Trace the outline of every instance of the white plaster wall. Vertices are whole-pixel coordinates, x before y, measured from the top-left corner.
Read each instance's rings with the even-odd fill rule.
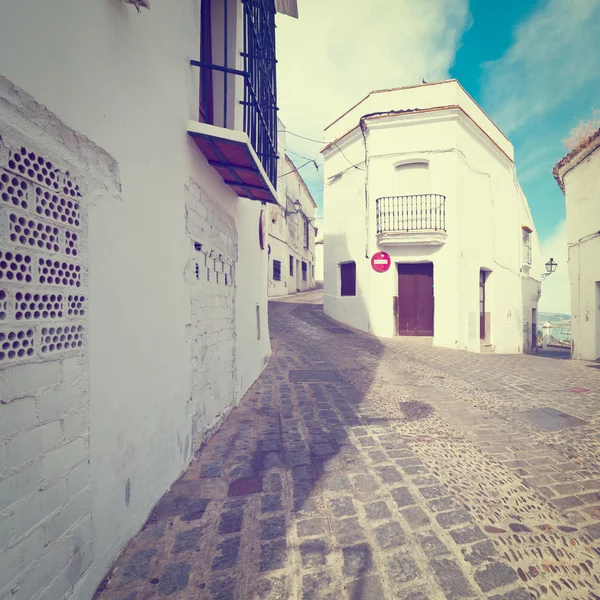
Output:
[[[573,343],[573,359],[597,360],[600,356],[600,263],[598,259],[600,255],[600,187],[598,175],[600,171],[600,144],[596,139],[591,147],[576,156],[562,168],[565,189],[567,216],[567,233],[569,248],[569,268],[571,295],[571,327]]]
[[[45,571],[43,598],[52,590],[55,598],[71,592],[73,597],[88,599],[115,557],[142,524],[151,508],[189,461],[202,436],[197,412],[205,409],[204,434],[214,428],[261,372],[270,352],[266,311],[266,253],[258,245],[259,204],[237,198],[214,172],[186,133],[187,120],[197,118],[197,73],[188,60],[199,56],[199,1],[172,4],[156,3],[139,15],[133,6],[114,0],[86,3],[64,0],[42,5],[32,0],[6,0],[0,7],[0,71],[60,118],[70,128],[83,134],[104,149],[118,164],[122,193],[96,197],[89,207],[89,328],[91,528],[83,542],[91,541],[89,567],[77,582],[78,574],[58,567]],[[194,371],[201,358],[194,352],[195,309],[190,270],[193,261],[192,240],[186,229],[186,197],[190,178],[200,185],[209,204],[218,203],[235,222],[239,255],[235,271],[235,291],[230,305],[209,307],[232,311],[236,328],[226,327],[229,347],[235,347],[235,396],[228,398],[194,384]],[[206,212],[206,231],[223,225],[214,213]],[[2,582],[0,599],[12,592]],[[257,329],[257,306],[260,317],[260,333]],[[12,532],[8,543],[18,543]],[[40,565],[32,557],[29,566]]]
[[[364,144],[361,132],[353,131],[338,143],[350,161],[355,161],[360,169],[353,169],[334,146],[325,151],[326,188],[325,193],[325,312],[339,320],[381,336],[392,336],[394,332],[393,298],[398,291],[397,263],[432,262],[434,266],[434,344],[480,352],[479,323],[479,272],[481,268],[491,271],[486,288],[486,311],[491,311],[491,347],[498,352],[522,352],[530,334],[523,330],[530,320],[531,308],[537,306],[538,281],[526,278],[522,272],[521,225],[533,226],[526,201],[515,178],[513,165],[502,151],[459,110],[450,109],[424,113],[381,118],[367,121],[365,128],[368,152],[368,220],[365,224],[364,172]],[[376,236],[376,198],[400,194],[395,165],[412,161],[429,162],[430,192],[446,195],[447,240],[441,245],[379,245]],[[363,299],[339,297],[339,276],[337,265],[348,256],[360,256],[360,267],[357,260],[357,284]],[[374,272],[364,254],[371,256],[381,249],[391,255],[392,267],[384,274]],[[534,259],[530,273],[533,278],[541,274],[540,246],[534,231],[532,247]]]

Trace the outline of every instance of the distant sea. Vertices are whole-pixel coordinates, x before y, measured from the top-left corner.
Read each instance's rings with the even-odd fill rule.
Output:
[[[571,341],[571,336],[570,315],[563,313],[546,313],[540,312],[538,316],[538,330],[542,330],[543,323],[548,322],[553,325],[552,330],[552,335],[555,339],[563,341]]]

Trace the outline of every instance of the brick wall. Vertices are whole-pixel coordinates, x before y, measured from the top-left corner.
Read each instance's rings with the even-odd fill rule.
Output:
[[[191,180],[186,188],[186,229],[190,238],[191,256],[189,264],[190,304],[191,316],[188,337],[191,344],[192,388],[187,407],[187,415],[192,421],[193,438],[192,451],[196,450],[219,425],[232,408],[236,395],[235,270],[238,256],[237,233],[234,220],[221,205],[210,198],[195,181]]]
[[[81,164],[92,144],[63,125],[52,114],[3,82],[0,110],[0,308],[0,599],[31,600],[63,598],[92,563],[92,534],[89,447],[89,388],[87,347],[87,215],[84,186],[72,173],[82,173]]]

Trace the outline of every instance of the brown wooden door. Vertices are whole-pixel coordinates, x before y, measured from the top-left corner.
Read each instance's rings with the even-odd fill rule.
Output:
[[[433,263],[423,264],[398,264],[398,334],[414,336],[433,336],[434,307],[433,280]]]

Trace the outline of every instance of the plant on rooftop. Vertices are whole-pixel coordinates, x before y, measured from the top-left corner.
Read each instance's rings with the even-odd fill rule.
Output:
[[[574,150],[585,142],[600,129],[600,109],[597,108],[592,111],[591,117],[586,121],[580,120],[578,124],[572,129],[567,137],[562,140],[563,144],[568,151]]]

